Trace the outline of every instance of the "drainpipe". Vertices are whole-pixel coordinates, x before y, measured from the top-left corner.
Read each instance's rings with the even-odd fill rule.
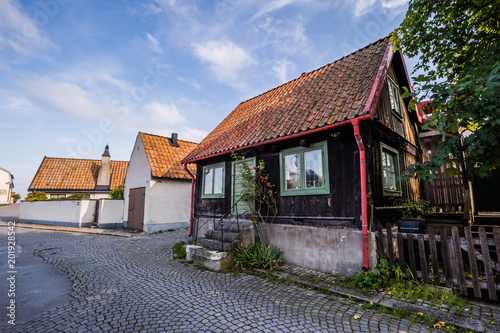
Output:
[[[194,192],[195,178],[194,176],[187,167],[187,163],[184,163],[184,170],[190,175],[191,179],[191,201],[190,220],[190,224],[189,237],[191,237],[193,233],[193,229],[194,211],[193,212],[194,204]]]
[[[366,174],[366,163],[365,150],[363,142],[360,133],[359,129],[359,125],[361,120],[369,119],[371,115],[367,115],[362,117],[352,119],[351,122],[353,126],[354,130],[354,135],[359,149],[360,155],[360,167],[361,189],[361,200],[362,222],[362,236],[363,258],[363,270],[368,272],[369,268],[368,243],[368,235],[367,212],[367,197]]]

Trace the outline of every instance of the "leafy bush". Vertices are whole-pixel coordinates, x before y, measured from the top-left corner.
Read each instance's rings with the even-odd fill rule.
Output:
[[[417,200],[399,198],[392,201],[398,206],[402,206],[401,211],[403,215],[403,218],[411,218],[422,217],[434,211],[435,207],[428,201],[421,199]]]
[[[117,186],[112,189],[111,190],[109,194],[110,198],[119,199],[123,199],[124,197],[124,186],[122,185],[118,185],[120,186]]]
[[[65,199],[69,200],[80,199],[88,199],[90,198],[90,194],[88,193],[72,193],[71,195],[65,198],[57,198],[60,199]]]
[[[21,197],[21,195],[16,193],[17,194],[13,194],[10,196],[14,199],[13,200],[15,204]]]
[[[44,200],[48,200],[47,194],[43,192],[39,192],[35,191],[36,192],[28,193],[28,194],[26,198],[23,200],[28,201],[35,201]]]
[[[181,241],[173,245],[172,250],[175,257],[179,259],[183,259],[186,258],[186,247],[183,245],[186,245],[188,243],[184,241]]]
[[[283,253],[280,249],[276,247],[266,246],[262,245],[259,241],[245,249],[241,248],[236,250],[236,254],[234,262],[235,268],[246,269],[250,269],[259,268],[268,269],[272,270],[282,263]]]
[[[353,278],[356,287],[365,290],[372,290],[382,288],[387,286],[390,282],[390,278],[392,274],[398,268],[391,268],[390,264],[386,259],[382,259],[379,264],[375,267],[374,271],[367,271],[369,272],[360,271],[355,274]],[[397,274],[401,274],[399,269]]]

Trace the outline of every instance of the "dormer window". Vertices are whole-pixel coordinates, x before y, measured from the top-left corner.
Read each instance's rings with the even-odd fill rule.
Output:
[[[391,108],[393,113],[400,118],[402,118],[402,112],[400,100],[400,90],[398,86],[390,76],[389,75],[387,80],[388,86],[388,88]]]

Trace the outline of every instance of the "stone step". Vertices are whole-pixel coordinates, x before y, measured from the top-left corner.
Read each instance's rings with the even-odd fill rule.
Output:
[[[224,251],[230,251],[236,248],[236,243],[224,241],[224,247],[222,250],[222,244],[221,240],[205,238],[205,237],[198,238],[197,243],[197,244],[202,246],[205,248],[213,250]]]
[[[223,224],[221,223],[217,220],[215,224],[215,230],[220,230],[223,228],[228,231],[238,232],[238,224],[239,226],[240,231],[244,229],[245,228],[249,228],[252,226],[252,222],[244,219],[239,219],[239,221],[236,221],[236,219],[224,219],[222,220]]]
[[[224,241],[227,242],[235,242],[237,239],[240,233],[226,230],[225,229],[223,234],[221,230],[208,230],[205,237],[209,239],[223,240],[222,239],[222,237],[224,237]]]

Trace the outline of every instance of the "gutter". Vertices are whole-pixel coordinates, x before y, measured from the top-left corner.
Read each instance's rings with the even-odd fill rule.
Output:
[[[184,167],[184,170],[190,175],[191,179],[191,203],[190,208],[191,206],[190,213],[190,226],[189,237],[191,237],[193,233],[194,209],[194,192],[195,178],[194,176],[187,167],[187,162],[185,162],[183,163]]]
[[[368,243],[368,235],[367,212],[367,195],[366,172],[366,158],[364,145],[361,137],[359,129],[359,125],[361,120],[369,119],[370,115],[367,115],[362,117],[353,119],[351,120],[354,130],[354,136],[359,149],[360,155],[360,169],[361,191],[361,200],[362,222],[362,238],[363,260],[363,270],[368,272],[369,268]]]

